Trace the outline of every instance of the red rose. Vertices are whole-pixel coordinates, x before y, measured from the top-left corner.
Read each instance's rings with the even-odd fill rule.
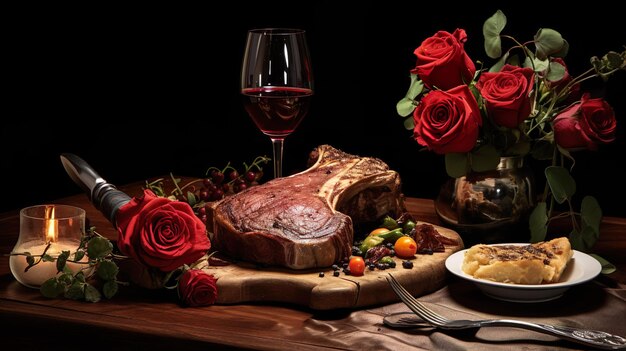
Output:
[[[469,83],[473,78],[476,69],[474,64],[464,50],[464,44],[467,39],[466,32],[462,29],[456,29],[453,35],[445,31],[439,31],[433,36],[423,41],[422,44],[413,52],[417,57],[416,67],[411,72],[416,73],[425,85],[431,89],[435,88],[447,90],[457,86]]]
[[[153,267],[165,272],[173,271],[183,265],[193,263],[204,255],[211,247],[205,225],[194,213],[191,207],[186,203],[156,196],[151,190],[145,190],[143,196],[134,198],[128,203],[121,207],[116,216],[119,235],[118,246],[122,253],[138,260],[149,267]]]
[[[597,150],[599,144],[605,144],[615,140],[616,126],[617,123],[614,112],[610,105],[603,99],[597,98],[591,99],[589,94],[587,93],[582,96],[581,101],[572,105],[557,115],[553,123],[554,135],[555,140],[558,145],[566,149],[570,149],[585,148],[591,150]]]
[[[434,90],[424,96],[414,112],[414,137],[418,143],[439,154],[468,152],[475,146],[482,120],[478,106],[475,99],[467,86],[461,85],[447,91]]]
[[[216,278],[200,269],[189,269],[183,273],[179,281],[178,289],[180,297],[183,303],[188,306],[202,306],[211,305],[215,303],[217,296]]]
[[[500,71],[495,73],[487,72],[482,73],[476,85],[485,101],[485,105],[489,116],[497,125],[511,128],[515,128],[527,118],[531,111],[531,101],[530,94],[533,88],[534,80],[534,71],[530,68],[522,68],[506,64]]]

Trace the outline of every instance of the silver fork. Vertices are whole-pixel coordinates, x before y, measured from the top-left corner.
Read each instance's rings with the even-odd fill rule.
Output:
[[[563,326],[559,326],[508,319],[466,320],[450,320],[438,314],[426,307],[416,299],[389,273],[388,281],[394,291],[402,301],[417,315],[432,326],[443,329],[454,330],[473,328],[490,327],[515,327],[544,333],[556,336],[585,345],[603,349],[615,350],[626,349],[626,339],[620,336],[601,331],[581,329]]]

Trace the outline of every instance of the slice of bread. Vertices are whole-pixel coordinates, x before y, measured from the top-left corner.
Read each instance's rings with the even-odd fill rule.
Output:
[[[569,240],[565,236],[548,241],[525,245],[486,245],[482,244],[474,245],[466,252],[462,266],[464,272],[476,278],[506,283],[521,284],[541,284],[558,282],[573,254]]]

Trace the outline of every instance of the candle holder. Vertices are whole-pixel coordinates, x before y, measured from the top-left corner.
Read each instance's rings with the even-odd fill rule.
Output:
[[[63,251],[70,251],[70,261],[73,257],[73,253],[78,249],[82,236],[85,231],[85,210],[73,206],[57,204],[53,205],[38,205],[25,208],[20,211],[20,230],[18,240],[12,252],[9,262],[11,271],[16,280],[25,286],[38,289],[45,281],[58,275],[56,264],[56,259]],[[79,263],[67,262],[67,267],[75,273],[85,265]],[[46,254],[56,258],[52,261],[40,260],[47,246]],[[27,252],[29,253],[37,264],[28,268]]]

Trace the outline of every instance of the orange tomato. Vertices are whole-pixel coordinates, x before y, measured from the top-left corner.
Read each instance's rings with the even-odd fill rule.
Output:
[[[350,274],[356,276],[360,276],[364,274],[365,268],[365,263],[363,258],[359,256],[352,256],[350,259],[349,264],[348,266],[350,270]]]
[[[417,250],[417,244],[414,239],[408,236],[402,236],[395,242],[394,246],[394,250],[397,256],[403,258],[411,258],[416,254]]]
[[[372,230],[369,235],[372,236],[374,236],[388,232],[389,232],[389,229],[385,228],[378,228],[373,230]]]

